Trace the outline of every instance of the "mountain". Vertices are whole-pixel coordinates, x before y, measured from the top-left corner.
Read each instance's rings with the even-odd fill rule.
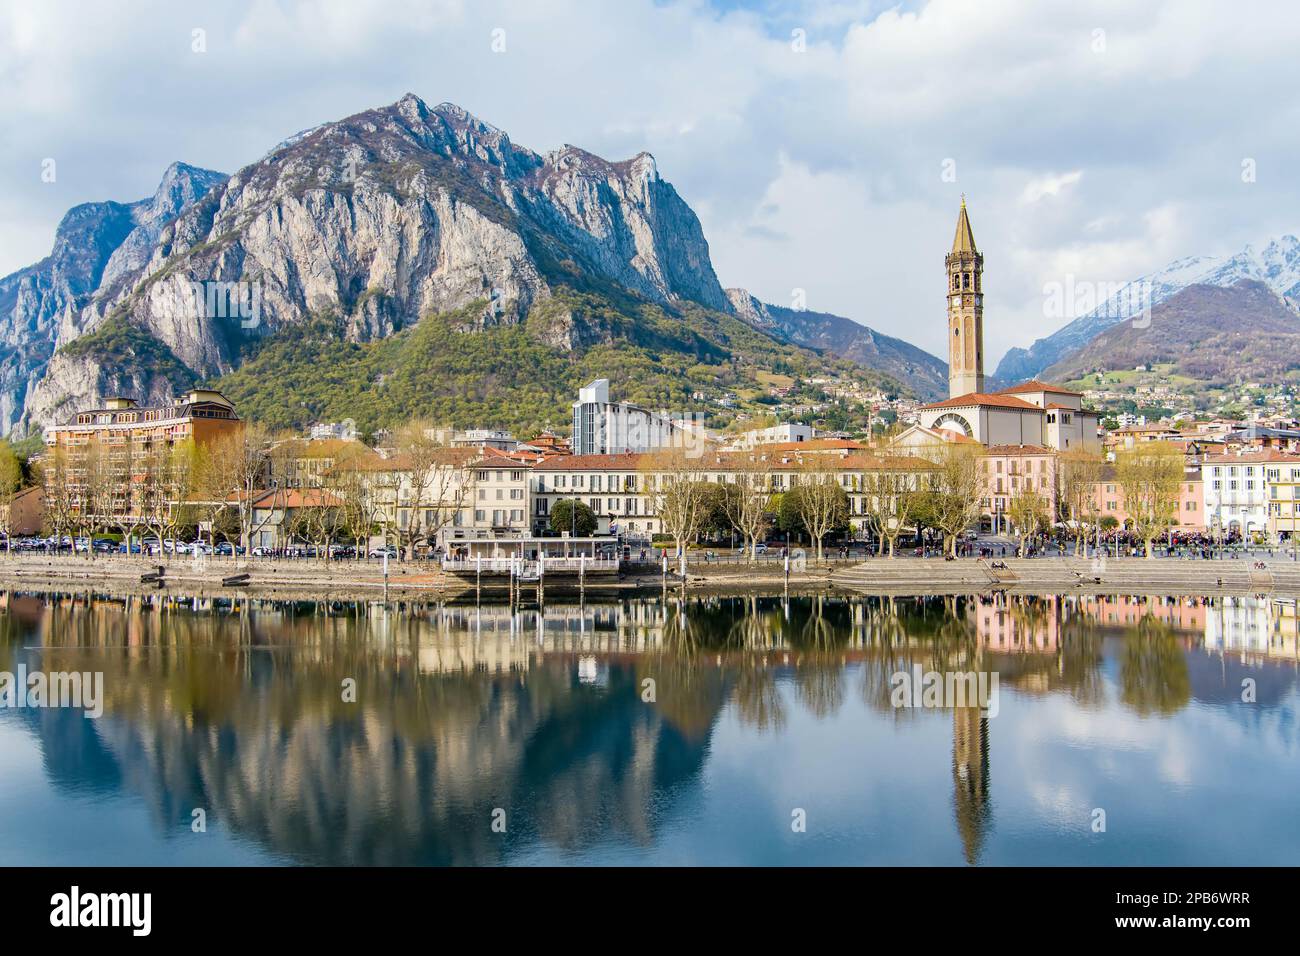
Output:
[[[108,201],[83,204],[70,209],[58,226],[51,255],[0,280],[0,431],[8,432],[21,416],[29,392],[41,378],[59,340],[77,325],[77,316],[93,297],[106,294],[146,260],[163,229],[178,213],[225,179],[224,175],[177,162],[167,169],[153,197],[130,203]]]
[[[1256,279],[1242,279],[1227,288],[1201,282],[1180,290],[1152,310],[1149,324],[1121,323],[1099,333],[1081,349],[1045,371],[1046,379],[1056,381],[1074,381],[1093,371],[1127,370],[1146,364],[1172,365],[1165,376],[1178,376],[1209,384],[1229,384],[1244,381],[1280,381],[1287,372],[1300,368],[1300,312],[1269,285]]]
[[[14,363],[37,385],[12,400],[22,426],[43,427],[117,387],[157,399],[197,379],[217,384],[261,417],[291,427],[322,417],[354,417],[344,400],[365,409],[371,426],[394,414],[502,415],[501,425],[565,419],[575,381],[594,372],[612,377],[621,397],[681,409],[698,392],[710,398],[732,391],[762,395],[760,372],[861,374],[847,360],[806,351],[737,317],[715,274],[699,221],[645,153],[614,163],[570,145],[543,155],[513,144],[505,133],[449,103],[432,108],[409,93],[396,103],[306,130],[191,200],[137,239],[116,236],[77,298],[61,311],[47,367]],[[513,389],[532,397],[511,403]]]
[[[922,398],[931,400],[946,396],[948,388],[948,372],[946,363],[927,352],[902,340],[882,334],[853,320],[833,314],[794,309],[763,303],[743,289],[732,288],[725,291],[736,313],[755,326],[799,346],[821,350],[911,384]]]
[[[1158,271],[1127,283],[1094,310],[1076,319],[1054,333],[1038,340],[1028,349],[1012,348],[1001,360],[995,374],[998,379],[1007,382],[1042,376],[1047,368],[1067,358],[1103,331],[1129,318],[1144,307],[1157,305],[1188,286],[1196,284],[1228,287],[1244,279],[1259,281],[1287,298],[1300,299],[1300,241],[1293,234],[1269,241],[1260,250],[1251,245],[1235,255],[1223,257],[1196,256],[1178,260]]]

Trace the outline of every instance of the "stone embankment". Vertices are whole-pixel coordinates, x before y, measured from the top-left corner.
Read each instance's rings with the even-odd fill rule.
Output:
[[[1137,593],[1199,594],[1210,593],[1300,593],[1300,563],[1280,558],[1245,558],[1212,560],[1121,558],[1047,558],[991,560],[966,558],[953,560],[871,559],[831,573],[829,580],[834,587],[872,593],[959,593],[1001,589],[1023,592]]]
[[[1036,593],[1300,594],[1300,563],[1281,558],[1263,559],[1264,569],[1256,568],[1256,558],[1218,560],[1049,558],[990,560],[967,558],[954,560],[902,558],[814,564],[786,575],[780,562],[740,563],[692,562],[684,583],[687,590],[738,593],[841,590],[890,594],[957,594],[996,590]],[[390,561],[387,579],[379,562],[209,558],[197,564],[185,556],[165,560],[120,556],[96,557],[27,555],[0,555],[0,588],[26,590],[70,590],[97,588],[117,592],[145,592],[163,588],[202,596],[242,592],[255,596],[318,599],[451,597],[476,592],[474,579],[445,574],[432,564]],[[628,568],[624,575],[588,576],[583,589],[592,594],[682,588],[681,577],[641,566]],[[544,593],[558,595],[579,590],[575,578],[547,578]],[[506,595],[510,585],[506,577],[483,577],[483,594]],[[533,597],[537,583],[520,583],[520,597]],[[161,581],[141,580],[162,566]],[[246,572],[245,582],[222,583]]]

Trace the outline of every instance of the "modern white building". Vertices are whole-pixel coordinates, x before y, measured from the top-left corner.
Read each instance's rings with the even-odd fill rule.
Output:
[[[751,449],[759,445],[804,442],[812,440],[814,436],[814,430],[811,426],[800,423],[784,423],[766,428],[747,431],[738,436],[734,444],[738,448]]]
[[[354,423],[350,421],[342,422],[318,423],[310,426],[309,437],[313,440],[323,440],[332,439],[353,440],[357,438],[358,433]]]
[[[622,454],[643,452],[671,446],[680,430],[670,418],[626,402],[612,403],[609,397],[609,380],[601,378],[580,389],[579,398],[573,405],[573,454],[580,455]]]

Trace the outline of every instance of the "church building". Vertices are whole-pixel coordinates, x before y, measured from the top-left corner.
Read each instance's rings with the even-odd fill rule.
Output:
[[[983,358],[983,256],[977,249],[963,196],[951,252],[945,257],[947,317],[949,352],[949,399],[920,407],[920,426],[932,432],[965,437],[986,446],[1020,445],[1045,447],[1061,452],[1082,449],[1091,452],[1101,452],[1097,412],[1082,407],[1082,393],[1034,380],[993,392],[986,392]]]

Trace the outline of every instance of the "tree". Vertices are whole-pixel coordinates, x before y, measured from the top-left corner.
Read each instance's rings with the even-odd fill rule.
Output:
[[[1034,488],[1024,487],[1015,492],[1009,500],[1007,514],[1015,530],[1018,541],[1018,553],[1023,556],[1026,538],[1037,533],[1046,526],[1048,518],[1047,500]]]
[[[328,492],[320,489],[300,489],[297,493],[300,497],[301,506],[293,509],[288,524],[288,531],[291,537],[299,538],[316,547],[318,557],[325,561],[329,561],[329,545],[343,525],[342,510],[336,498]]]
[[[1075,450],[1064,453],[1060,458],[1062,499],[1069,518],[1072,522],[1071,533],[1075,541],[1075,553],[1082,555],[1089,530],[1096,527],[1100,510],[1098,501],[1097,486],[1104,474],[1104,463],[1101,456],[1082,450]]]
[[[931,493],[927,505],[932,510],[931,519],[944,536],[944,547],[947,554],[955,556],[958,538],[980,515],[980,502],[984,485],[980,467],[982,450],[967,444],[950,444],[944,446],[936,456],[936,468],[931,477]]]
[[[594,534],[598,527],[598,518],[593,510],[577,498],[557,500],[549,516],[549,525],[551,530],[561,533],[569,533],[575,537],[588,537]]]
[[[1180,486],[1184,476],[1183,454],[1169,442],[1146,442],[1118,452],[1116,456],[1116,476],[1124,495],[1125,509],[1133,523],[1133,530],[1144,542],[1145,557],[1154,557],[1151,545],[1155,537],[1166,530],[1177,518],[1177,508]]]
[[[904,460],[885,462],[883,467],[873,467],[864,472],[862,488],[865,520],[878,539],[878,553],[883,553],[886,547],[890,558],[895,557],[897,540],[904,528],[917,522],[925,499],[924,472],[928,470],[918,461]]]
[[[276,504],[283,500],[284,488],[273,478],[277,468],[274,463],[273,445],[270,434],[260,425],[249,423],[242,428],[225,435],[206,445],[208,477],[204,493],[212,498],[233,500],[238,516],[240,544],[247,554],[251,549],[254,535],[270,522],[277,510]],[[270,481],[273,499],[265,509],[256,509],[254,504],[262,495]],[[256,513],[263,510],[263,517],[259,520]]]
[[[70,534],[74,527],[77,500],[71,473],[68,451],[61,445],[56,445],[39,469],[39,479],[44,487],[44,521],[46,528],[53,536],[55,552],[59,550],[64,536]]]
[[[13,520],[12,510],[15,498],[23,486],[23,472],[22,463],[8,441],[0,440],[0,521],[6,537],[8,551],[12,552]]]
[[[848,496],[840,480],[841,471],[839,458],[829,454],[808,454],[803,456],[798,473],[797,506],[802,523],[815,544],[817,561],[823,560],[824,540],[829,533],[847,524],[849,510]]]
[[[648,505],[659,519],[662,530],[674,539],[677,554],[684,553],[686,545],[698,535],[707,516],[708,484],[704,479],[701,458],[685,448],[677,447],[646,454],[641,460],[642,481]]]
[[[735,457],[730,466],[734,481],[722,486],[726,489],[722,504],[728,522],[743,539],[751,563],[757,560],[757,543],[765,537],[771,520],[771,497],[769,487],[769,470],[766,460],[755,454],[745,453]]]
[[[469,497],[472,486],[466,471],[467,455],[464,450],[444,447],[435,439],[436,428],[421,420],[413,420],[397,431],[396,440],[398,469],[392,473],[395,484],[397,519],[395,532],[408,560],[413,559],[417,543],[433,540],[442,529],[452,522]]]
[[[325,486],[338,500],[340,526],[351,538],[356,548],[356,559],[364,558],[367,550],[369,536],[381,516],[381,502],[372,478],[373,474],[367,466],[374,455],[361,446],[340,457],[325,478]]]

